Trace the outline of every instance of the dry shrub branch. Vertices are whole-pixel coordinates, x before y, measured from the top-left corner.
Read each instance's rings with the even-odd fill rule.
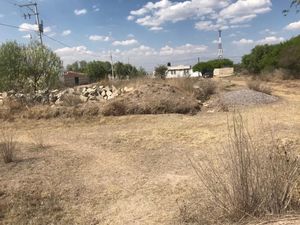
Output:
[[[0,131],[0,152],[2,159],[5,162],[3,163],[8,163],[13,162],[14,156],[16,149],[16,144],[14,140],[14,135],[12,132],[8,131]]]
[[[274,133],[269,129],[262,128],[264,134],[258,137],[249,132],[244,123],[243,117],[239,114],[235,114],[231,123],[228,123],[229,135],[229,141],[228,146],[224,148],[224,156],[218,160],[217,164],[213,161],[205,162],[198,164],[189,158],[198,176],[210,194],[213,200],[213,204],[223,212],[223,216],[233,221],[241,222],[243,219],[251,217],[259,217],[270,214],[280,214],[288,212],[290,210],[295,210],[299,208],[299,199],[296,198],[295,193],[299,183],[300,162],[298,158],[291,148],[285,148],[279,147],[279,145],[274,137]]]

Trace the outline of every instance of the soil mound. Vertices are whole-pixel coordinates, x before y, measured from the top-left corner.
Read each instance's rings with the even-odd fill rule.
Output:
[[[132,91],[123,95],[121,98],[117,98],[106,103],[102,109],[102,113],[107,116],[111,115],[116,116],[134,114],[160,114],[169,113],[190,114],[194,114],[200,111],[200,106],[198,100],[193,96],[183,91],[176,87],[167,84],[152,82],[147,84],[142,84]]]

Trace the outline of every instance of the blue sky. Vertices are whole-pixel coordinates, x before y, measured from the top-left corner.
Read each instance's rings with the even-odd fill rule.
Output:
[[[37,0],[41,18],[44,22],[45,34],[65,44],[64,46],[44,36],[44,43],[55,51],[64,60],[64,66],[77,60],[109,60],[111,52],[114,61],[129,62],[137,66],[142,66],[150,72],[156,65],[170,62],[174,65],[183,64],[192,65],[197,62],[198,57],[202,60],[217,58],[217,29],[223,29],[223,36],[224,56],[237,62],[257,44],[271,44],[281,42],[299,34],[300,30],[300,15],[293,11],[286,18],[282,14],[282,10],[289,7],[289,0],[180,0],[162,0],[156,1],[136,0]],[[26,20],[21,16],[28,10],[17,7],[14,3],[25,3],[29,1],[19,0],[0,0],[0,23],[21,27],[17,29],[0,26],[0,43],[14,39],[25,44],[38,38],[34,30],[34,19]]]

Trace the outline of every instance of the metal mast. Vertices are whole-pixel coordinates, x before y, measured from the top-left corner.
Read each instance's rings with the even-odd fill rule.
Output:
[[[22,8],[25,7],[29,9],[30,11],[30,12],[26,14],[24,12],[24,19],[29,19],[32,17],[30,16],[35,16],[36,22],[37,28],[38,26],[38,31],[37,31],[39,35],[40,42],[43,46],[43,42],[42,35],[44,31],[43,25],[43,21],[40,21],[39,14],[38,10],[37,3],[27,3],[29,4],[25,4],[17,5]]]
[[[218,32],[219,36],[218,43],[218,57],[219,59],[223,59],[223,54],[222,39],[222,32],[220,29]]]

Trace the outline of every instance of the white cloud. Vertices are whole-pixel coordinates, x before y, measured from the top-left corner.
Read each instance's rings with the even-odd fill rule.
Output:
[[[88,50],[86,46],[77,46],[75,47],[70,48],[68,47],[62,48],[55,50],[55,53],[63,60],[64,64],[65,65],[70,64],[76,61],[81,60],[91,61],[96,59],[97,60],[108,60],[108,55],[104,55],[103,53],[94,52],[90,50]]]
[[[23,32],[34,31],[38,31],[38,26],[34,24],[24,23],[22,23],[19,27],[19,31]]]
[[[159,31],[164,29],[161,27],[151,27],[150,30],[153,31]]]
[[[19,25],[19,31],[23,32],[34,31],[38,31],[38,26],[36,24],[22,23],[23,24]],[[51,27],[47,26],[49,27],[44,27],[44,33],[50,33],[52,31]]]
[[[251,39],[246,39],[244,38],[237,41],[233,41],[232,43],[239,46],[252,45],[257,45],[272,44],[276,44],[284,41],[285,39],[283,37],[269,36],[262,39],[255,41]]]
[[[87,13],[87,10],[85,9],[75,9],[74,11],[75,15],[80,16],[78,15],[83,15]]]
[[[31,34],[27,34],[27,35],[22,36],[22,38],[27,39],[32,39],[32,35]]]
[[[114,41],[112,44],[115,46],[126,46],[138,44],[138,41],[134,39],[130,39],[128,40],[118,41]]]
[[[44,33],[48,33],[52,31],[51,27],[45,27],[44,29]]]
[[[131,21],[135,19],[135,17],[131,15],[130,14],[127,18],[127,20]]]
[[[266,29],[264,30],[259,33],[264,34],[272,35],[272,36],[276,34],[278,32],[273,31],[269,29]]]
[[[71,34],[73,32],[70,30],[65,30],[62,32],[62,36],[67,36]]]
[[[175,23],[179,21],[187,20],[189,19],[198,21],[195,25],[196,29],[208,31],[212,30],[223,29],[236,28],[237,26],[231,25],[228,24],[244,24],[249,22],[255,18],[260,14],[266,13],[270,11],[272,5],[271,0],[239,0],[235,1],[229,0],[189,0],[181,1],[161,0],[154,3],[153,2],[149,2],[139,9],[131,11],[129,16],[126,18],[129,20],[134,20],[138,24],[146,27],[152,30],[157,30],[156,28],[162,29],[163,25],[168,22]],[[243,28],[245,26],[238,26]]]
[[[105,42],[110,41],[110,37],[108,36],[95,35],[91,35],[90,37],[89,35],[89,40],[94,41],[104,41]]]
[[[198,53],[196,54],[202,53],[207,51],[207,46],[203,45],[196,45],[186,44],[181,46],[175,47],[171,47],[167,45],[160,49],[160,50],[159,54],[163,56],[176,55],[184,55],[193,54]]]
[[[199,21],[201,22],[197,22],[195,25],[195,28],[199,30],[209,31],[216,30],[220,29],[220,26],[216,24],[212,24],[214,23],[211,21]]]
[[[296,21],[298,22],[294,22],[289,24],[285,27],[285,30],[300,30],[300,21]]]
[[[250,45],[254,44],[254,41],[250,39],[243,39],[245,38],[241,39],[237,41],[233,41],[232,43],[236,45]]]
[[[266,38],[257,41],[256,43],[261,45],[268,44],[276,44],[284,41],[286,40],[282,37],[270,36],[268,37],[264,37]]]
[[[100,11],[100,9],[97,5],[93,5],[92,7],[94,12],[96,12]]]

